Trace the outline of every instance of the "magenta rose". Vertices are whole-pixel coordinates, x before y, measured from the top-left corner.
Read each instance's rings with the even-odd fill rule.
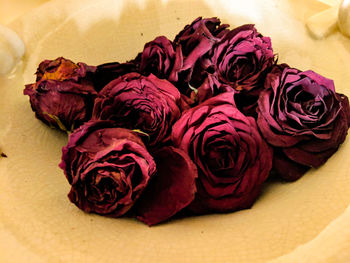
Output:
[[[86,64],[81,62],[77,63],[77,64],[68,59],[62,58],[64,57],[60,57],[54,60],[45,60],[40,63],[37,70],[36,75],[36,81],[45,80],[49,80],[66,81],[70,80],[80,84],[85,85],[83,84],[91,85],[91,79],[96,70],[96,66],[90,66]]]
[[[242,95],[238,96],[241,98],[237,105],[243,112],[248,113],[255,112],[255,108],[250,110],[253,104],[256,108],[256,102],[260,93],[264,86],[264,82],[266,75],[270,70],[275,61],[270,38],[262,36],[253,25],[244,25],[234,29],[225,35],[225,37],[214,47],[214,51],[211,57],[212,61],[211,70],[216,73],[220,82],[231,86]]]
[[[141,54],[140,61],[141,59],[140,66],[140,73],[144,75],[152,74],[160,78],[164,79],[168,79],[172,71],[173,72],[178,72],[179,68],[179,59],[176,65],[175,63],[176,55],[172,42],[164,36],[159,36],[152,41],[145,44],[143,52]]]
[[[191,109],[184,112],[180,119],[175,123],[172,133],[172,139],[175,145],[187,153],[198,167],[197,192],[195,199],[189,207],[194,213],[225,212],[248,208],[253,204],[260,192],[261,186],[268,176],[272,163],[272,150],[262,138],[258,131],[255,120],[251,117],[246,117],[235,107],[234,92],[227,92],[214,97]]]
[[[138,57],[137,59],[123,63],[115,62],[107,63],[99,65],[96,67],[96,71],[93,77],[94,85],[96,90],[99,91],[105,87],[108,83],[128,73],[137,72],[139,72],[139,66],[140,68],[139,62],[140,64],[139,59]]]
[[[181,46],[181,50],[184,58],[184,66],[187,68],[191,63],[193,66],[195,61],[210,50],[214,44],[225,36],[229,31],[227,28],[230,26],[227,24],[221,24],[220,19],[214,17],[212,18],[207,18],[197,17],[190,25],[186,25],[184,29],[177,34],[174,40],[174,44]]]
[[[172,72],[169,80],[177,83],[182,93],[189,95],[190,90],[187,84],[193,81],[192,85],[203,81],[202,71],[207,67],[207,58],[206,56],[216,43],[222,39],[229,30],[227,28],[229,25],[221,23],[219,19],[214,17],[202,19],[202,17],[197,17],[191,24],[186,26],[174,39],[174,44],[176,47],[176,59],[175,63],[179,69]]]
[[[36,115],[36,117],[48,125],[66,131],[71,131],[78,127],[83,123],[91,118],[94,99],[97,95],[92,82],[92,77],[95,71],[95,67],[88,66],[83,63],[76,64],[69,60],[61,57],[55,60],[46,60],[40,63],[37,73],[36,83],[26,85],[24,91],[25,96],[29,94],[31,106]]]
[[[271,41],[269,37],[263,37],[256,29],[253,25],[243,25],[229,32],[215,47],[213,58],[214,68],[218,75],[219,80],[234,87],[238,91],[242,90],[247,91],[258,89],[263,84],[266,73],[269,71],[274,62],[274,56],[271,44]]]
[[[154,146],[167,141],[170,136],[171,127],[180,116],[180,110],[177,104],[181,98],[179,91],[169,82],[163,79],[159,79],[152,74],[147,77],[134,72],[123,76],[111,82],[101,90],[95,101],[95,105],[93,111],[93,120],[114,120],[117,126],[126,128],[139,130],[149,135],[149,145]]]
[[[148,152],[137,134],[129,130],[121,128],[115,128],[112,122],[108,121],[100,121],[96,122],[90,121],[83,125],[70,135],[68,144],[62,149],[62,161],[59,166],[62,168],[71,187],[71,189],[68,195],[70,201],[85,212],[91,212],[116,217],[122,216],[130,209],[141,194],[156,171],[156,165],[153,158]]]
[[[265,89],[261,94],[258,103],[258,125],[261,132],[268,143],[273,146],[275,150],[274,161],[274,168],[283,179],[290,180],[295,180],[302,176],[310,167],[318,167],[324,163],[337,150],[339,146],[345,139],[349,127],[350,111],[347,97],[341,94],[335,92],[333,81],[322,76],[310,70],[304,72],[284,65],[276,67],[267,77],[265,84]]]

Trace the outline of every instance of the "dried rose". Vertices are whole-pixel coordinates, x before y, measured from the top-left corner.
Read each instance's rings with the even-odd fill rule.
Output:
[[[29,95],[31,106],[36,115],[36,117],[48,125],[66,131],[71,131],[90,119],[93,106],[94,99],[97,94],[92,83],[92,76],[96,68],[89,66],[83,63],[76,64],[61,57],[55,60],[46,60],[40,63],[37,73],[37,83],[25,85],[24,95]]]
[[[169,146],[160,149],[152,153],[155,159],[157,166],[157,173],[135,205],[137,218],[149,225],[154,225],[169,219],[191,203],[195,197],[196,189],[195,180],[197,177],[197,168],[188,155],[182,150]]]
[[[198,58],[199,58],[205,54],[211,49],[213,45],[225,36],[229,31],[227,28],[230,26],[227,24],[221,24],[221,21],[217,18],[208,18],[202,19],[202,17],[197,17],[190,25],[186,25],[184,29],[177,34],[174,40],[175,45],[180,46],[184,60],[183,69],[188,69],[193,67]]]
[[[221,24],[221,20],[215,17],[210,18],[206,18],[198,17],[190,24],[185,26],[184,29],[179,32],[175,37],[174,42],[179,44],[183,46],[183,51],[186,56],[190,54],[193,50],[203,39],[197,37],[200,37],[200,35],[210,37],[215,37],[216,39],[220,39],[225,36],[225,34],[230,30],[226,29],[230,26],[227,24]]]
[[[149,154],[141,140],[135,133],[129,130],[121,128],[113,128],[113,123],[109,121],[101,121],[95,122],[91,121],[84,124],[70,135],[68,144],[62,150],[62,161],[59,166],[64,170],[67,179],[71,187],[68,197],[76,206],[86,212],[92,212],[117,217],[124,215],[130,209],[141,194],[156,171],[156,165],[151,155]]]
[[[168,79],[172,71],[177,72],[179,69],[179,64],[175,64],[175,58],[176,54],[174,50],[172,42],[164,36],[159,36],[152,41],[145,44],[143,52],[141,53],[140,72],[141,74],[146,75],[153,74],[159,78]]]
[[[226,28],[230,26],[226,24],[221,24],[221,21],[216,17],[202,19],[202,17],[197,17],[191,24],[186,26],[174,39],[174,44],[176,47],[176,70],[173,70],[169,80],[173,82],[179,83],[181,92],[187,95],[189,91],[186,84],[192,81],[197,82],[203,80],[201,74],[205,66],[201,65],[206,61],[205,55],[213,48],[214,44],[221,40],[229,30]]]
[[[196,213],[217,212],[225,212],[248,208],[252,205],[260,192],[262,184],[267,177],[272,165],[272,150],[261,137],[258,131],[255,120],[251,117],[244,116],[235,106],[233,92],[227,92],[214,97],[191,109],[184,112],[180,119],[175,123],[172,133],[174,145],[187,152],[198,168],[197,194],[189,209]]]
[[[152,74],[147,77],[134,72],[123,76],[111,82],[101,90],[98,97],[96,98],[93,113],[93,120],[111,120],[115,121],[117,126],[132,129],[137,129],[149,135],[150,138],[149,145],[154,146],[167,141],[170,136],[171,127],[180,116],[180,111],[177,103],[180,103],[180,93],[171,83],[163,79],[159,79]]]
[[[265,86],[266,90],[261,93],[258,103],[258,127],[268,143],[275,147],[274,168],[280,175],[283,178],[287,180],[295,180],[304,174],[309,167],[319,167],[337,150],[339,146],[345,139],[349,125],[350,111],[347,97],[341,94],[335,92],[333,81],[322,76],[312,71],[301,71],[284,65],[275,67],[273,71],[267,76]]]
[[[139,72],[139,64],[138,60],[134,60],[127,62],[123,63],[115,62],[107,63],[99,65],[96,67],[96,71],[93,78],[94,82],[95,90],[99,91],[104,88],[107,84],[113,80],[114,80],[125,74],[135,72]]]
[[[45,60],[40,63],[37,70],[36,75],[36,81],[45,80],[50,80],[65,81],[69,80],[73,81],[77,83],[91,85],[91,79],[96,70],[96,67],[87,65],[87,64],[80,62],[76,64],[70,60],[66,59],[62,57],[60,57],[54,60]]]
[[[232,86],[235,90],[244,94],[244,98],[239,103],[240,108],[244,110],[245,107],[251,107],[252,104],[256,104],[259,94],[264,86],[265,76],[271,68],[274,62],[274,56],[271,44],[271,41],[269,37],[263,37],[256,29],[253,25],[244,25],[234,29],[225,35],[225,36],[214,48],[214,53],[212,56],[212,69],[218,76],[218,80],[222,83]]]

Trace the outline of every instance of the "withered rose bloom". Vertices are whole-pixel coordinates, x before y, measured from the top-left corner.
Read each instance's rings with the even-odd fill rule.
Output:
[[[274,162],[273,167],[281,177],[287,180],[295,180],[302,176],[310,167],[319,167],[337,150],[339,146],[345,139],[349,126],[350,113],[349,104],[347,97],[341,94],[335,92],[333,81],[322,76],[312,71],[303,71],[285,66],[276,66],[272,72],[267,76],[265,86],[266,90],[261,93],[258,103],[258,125],[260,130],[267,142],[275,148]]]
[[[171,146],[167,146],[153,152],[152,155],[155,159],[157,167],[157,173],[135,205],[136,217],[147,224],[152,225],[162,222],[169,219],[190,204],[194,200],[196,189],[195,179],[197,178],[197,169],[195,165],[191,160],[187,153],[179,149]]]
[[[189,67],[191,63],[193,66],[197,59],[209,51],[215,43],[224,37],[229,31],[227,28],[230,26],[227,24],[221,24],[221,20],[215,17],[211,18],[207,18],[197,17],[190,25],[186,25],[184,29],[177,34],[174,40],[174,44],[181,46],[181,50],[184,58],[184,66]]]
[[[214,68],[218,75],[219,80],[234,87],[237,90],[249,91],[259,88],[263,83],[265,75],[274,63],[274,56],[271,44],[271,41],[269,37],[264,37],[258,32],[254,26],[249,24],[241,26],[229,32],[215,47],[213,59]]]
[[[205,55],[212,49],[214,45],[222,39],[229,30],[227,28],[230,26],[226,24],[221,24],[221,21],[216,17],[202,19],[202,17],[197,17],[191,24],[186,26],[174,39],[174,44],[176,47],[176,60],[175,62],[177,71],[173,71],[169,79],[170,81],[179,83],[183,87],[179,87],[183,93],[187,95],[188,89],[186,86],[191,80],[197,82],[198,80],[202,81],[201,73],[206,67],[206,59]]]
[[[90,66],[86,64],[81,62],[77,63],[77,64],[68,59],[62,58],[64,57],[60,57],[54,60],[45,60],[40,63],[37,70],[36,75],[36,81],[45,80],[49,80],[66,81],[70,80],[77,83],[91,85],[91,79],[94,74],[96,70],[96,66]]]
[[[243,95],[237,106],[244,112],[246,107],[250,107],[255,104],[261,91],[264,86],[264,82],[266,75],[270,70],[275,61],[270,38],[262,36],[256,29],[254,26],[249,24],[238,27],[229,32],[225,36],[214,48],[214,52],[212,56],[212,63],[211,70],[216,72],[218,79],[221,83],[229,85],[239,92],[244,94]]]
[[[180,119],[175,123],[172,133],[172,139],[175,145],[187,153],[198,167],[197,192],[195,199],[188,208],[195,213],[225,212],[248,208],[253,204],[260,192],[262,184],[266,180],[272,165],[272,150],[260,136],[255,120],[251,117],[246,117],[236,108],[232,92],[227,92],[214,97],[191,109],[184,112]]]
[[[171,83],[164,79],[159,79],[152,74],[147,77],[134,72],[123,76],[111,82],[100,91],[99,95],[96,99],[93,111],[93,120],[114,120],[117,126],[126,128],[139,130],[149,135],[149,145],[154,146],[167,141],[170,136],[171,127],[180,116],[180,110],[177,103],[180,103],[180,93]]]
[[[101,121],[95,122],[91,121],[84,124],[70,135],[68,144],[62,150],[62,161],[59,166],[63,169],[71,188],[68,196],[71,202],[81,209],[86,212],[91,212],[116,217],[122,216],[130,209],[141,194],[156,171],[156,165],[153,158],[148,152],[137,134],[129,130],[121,128],[114,128],[113,122],[107,121]]]
[[[83,123],[91,118],[94,99],[97,95],[92,82],[92,76],[95,71],[95,67],[89,66],[83,63],[76,64],[69,60],[61,57],[55,60],[45,60],[40,64],[36,74],[36,83],[26,85],[24,91],[25,96],[29,94],[31,106],[36,115],[36,117],[48,125],[66,131],[71,131],[78,127]]]
[[[146,75],[153,74],[159,78],[168,79],[172,71],[173,72],[178,72],[180,64],[178,59],[176,65],[175,62],[176,54],[172,42],[164,36],[159,36],[152,41],[145,44],[143,52],[141,53],[140,72],[141,74]]]
[[[140,62],[139,63],[140,58],[138,57],[134,60],[123,63],[115,62],[107,63],[99,65],[96,67],[96,71],[93,77],[94,85],[96,90],[99,91],[104,88],[107,84],[113,80],[114,80],[125,74],[135,72],[139,72]]]

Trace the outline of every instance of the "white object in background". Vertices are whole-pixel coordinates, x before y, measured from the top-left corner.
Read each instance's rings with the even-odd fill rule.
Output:
[[[340,1],[338,0],[317,0],[325,5],[329,7],[328,8],[321,12],[314,15],[307,19],[306,24],[306,26],[309,32],[313,37],[317,39],[321,39],[325,38],[337,29],[337,15],[339,7]]]
[[[343,1],[335,0],[317,0],[329,6],[329,8],[308,18],[306,22],[306,26],[312,36],[317,39],[321,39],[326,37],[336,30],[338,26],[340,32],[346,36],[350,37],[350,0],[341,0]]]
[[[326,37],[336,30],[337,28],[337,20],[338,6],[332,6],[332,7],[314,15],[309,18],[306,23],[306,26],[312,36],[317,39],[321,39]]]
[[[350,0],[343,0],[341,4],[340,5],[338,15],[338,26],[340,31],[345,35],[349,37],[350,37]]]
[[[0,25],[0,75],[10,72],[21,59],[23,56],[25,51],[25,47],[23,42],[15,32],[7,27]]]

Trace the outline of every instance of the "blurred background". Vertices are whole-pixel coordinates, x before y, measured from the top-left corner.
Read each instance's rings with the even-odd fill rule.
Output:
[[[21,15],[29,11],[30,9],[35,7],[48,1],[49,0],[0,0],[0,24],[7,24],[9,23]]]

